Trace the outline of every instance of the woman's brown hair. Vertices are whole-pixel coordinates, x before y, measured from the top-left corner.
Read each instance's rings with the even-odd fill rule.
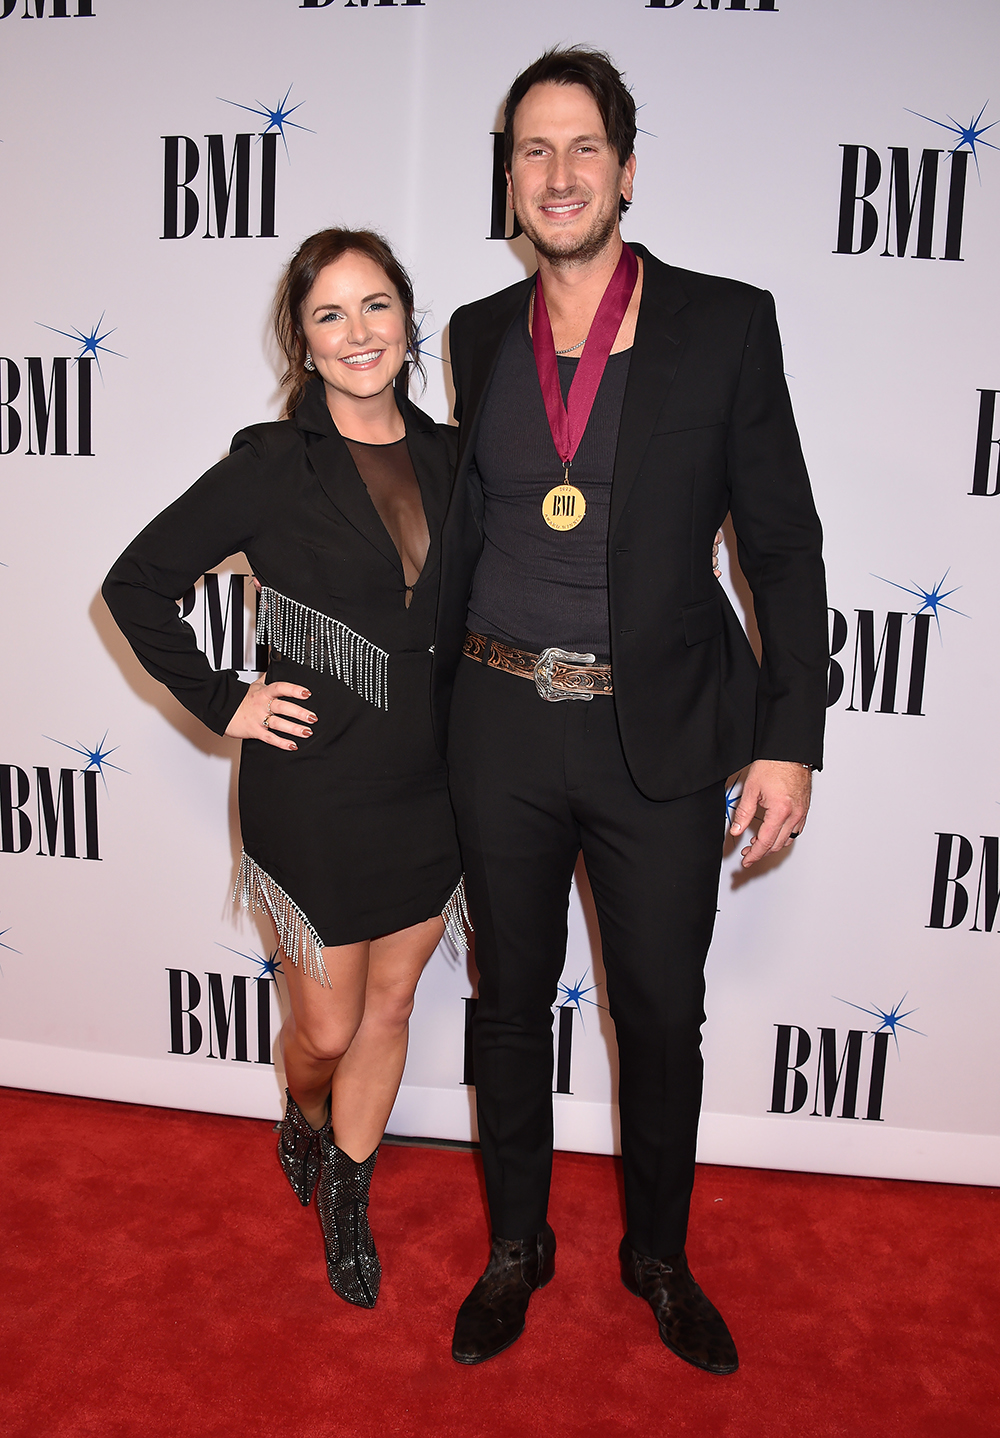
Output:
[[[411,365],[426,379],[419,352],[418,325],[415,319],[412,282],[385,239],[373,231],[330,228],[307,237],[286,267],[276,294],[273,309],[274,332],[287,365],[280,382],[286,390],[284,413],[290,417],[301,400],[310,377],[305,368],[306,344],[301,322],[302,306],[322,270],[349,252],[361,253],[379,266],[398,293],[404,310],[408,360],[400,374],[404,385]]]

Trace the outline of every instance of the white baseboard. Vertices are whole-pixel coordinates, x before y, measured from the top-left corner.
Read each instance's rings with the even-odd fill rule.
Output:
[[[1000,1187],[1000,1136],[914,1130],[844,1120],[703,1113],[697,1158],[704,1163]],[[62,1048],[0,1038],[0,1085],[124,1102],[264,1119],[281,1118],[283,1077],[271,1067],[182,1057],[158,1059]],[[465,1141],[476,1138],[474,1098],[471,1090],[402,1087],[388,1125],[390,1134]],[[554,1096],[555,1142],[558,1149],[600,1153],[617,1153],[617,1114],[611,1106]]]

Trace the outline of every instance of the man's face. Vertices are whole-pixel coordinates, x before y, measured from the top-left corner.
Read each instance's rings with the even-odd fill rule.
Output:
[[[520,224],[540,254],[557,264],[582,264],[601,252],[617,230],[619,197],[631,200],[636,157],[631,156],[623,167],[614,148],[609,144],[597,103],[583,85],[544,83],[531,87],[515,111],[513,155],[508,180],[508,198]]]

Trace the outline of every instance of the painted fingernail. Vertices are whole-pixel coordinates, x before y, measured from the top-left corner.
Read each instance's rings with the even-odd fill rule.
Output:
[[[289,750],[297,750],[297,745],[293,742],[288,745]]]
[[[311,714],[307,716],[310,723],[314,724],[318,722],[316,714]]]
[[[301,697],[306,699],[311,697],[311,692],[304,688],[301,692]]]
[[[302,737],[312,737],[312,730],[308,728],[303,728]]]

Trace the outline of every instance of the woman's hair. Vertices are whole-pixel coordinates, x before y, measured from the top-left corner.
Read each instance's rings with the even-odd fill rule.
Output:
[[[515,78],[506,100],[504,115],[504,155],[506,169],[510,170],[513,157],[513,133],[515,112],[528,91],[536,84],[553,83],[564,85],[579,84],[589,91],[599,110],[609,142],[616,152],[621,166],[625,165],[633,151],[637,131],[635,102],[621,75],[606,52],[582,47],[575,47],[565,50],[551,49]],[[619,217],[623,216],[631,204],[622,197],[619,201]]]
[[[385,239],[373,231],[330,228],[308,237],[300,246],[286,268],[276,294],[273,309],[274,332],[287,365],[280,382],[286,391],[284,414],[291,415],[301,400],[310,377],[305,368],[307,346],[302,326],[301,313],[305,301],[322,270],[351,251],[364,255],[380,267],[398,294],[404,311],[408,358],[401,373],[404,386],[411,364],[426,379],[419,351],[412,282]]]

